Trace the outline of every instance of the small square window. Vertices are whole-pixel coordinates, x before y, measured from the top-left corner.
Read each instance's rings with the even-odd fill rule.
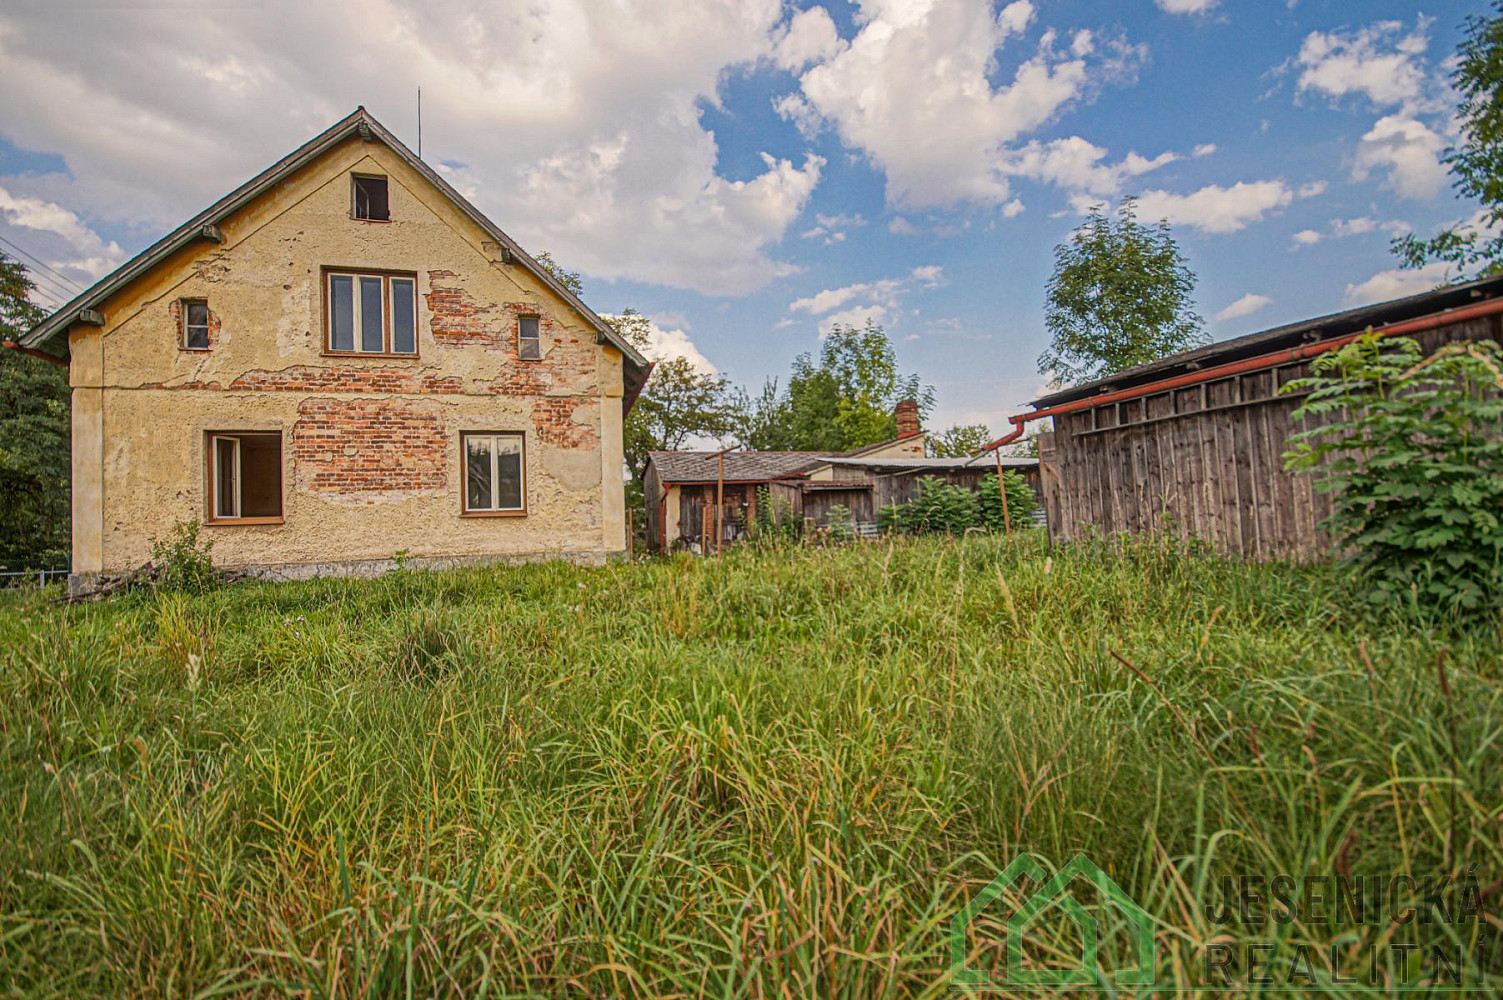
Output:
[[[462,444],[465,455],[465,476],[464,513],[525,513],[525,463],[523,434],[517,433],[486,433],[463,433]]]
[[[375,221],[390,221],[387,177],[352,175],[353,218]]]
[[[538,316],[524,316],[519,318],[518,351],[518,358],[525,360],[539,360],[543,357],[540,333],[540,322]]]
[[[210,348],[210,315],[206,300],[198,299],[185,299],[180,302],[180,341],[182,348],[190,350],[206,350]]]
[[[282,518],[282,481],[281,434],[273,432],[228,432],[209,434],[210,521],[215,522],[278,519]]]

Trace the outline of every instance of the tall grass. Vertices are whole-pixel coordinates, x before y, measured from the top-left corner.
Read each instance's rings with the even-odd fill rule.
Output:
[[[1205,945],[1229,933],[1206,916],[1224,873],[1475,873],[1485,887],[1503,875],[1503,643],[1496,629],[1449,633],[1349,617],[1329,569],[1238,564],[1160,543],[1047,551],[1039,538],[1015,537],[730,551],[720,560],[677,559],[588,569],[558,564],[227,588],[192,597],[138,594],[97,605],[62,607],[36,591],[6,597],[0,619],[0,990],[27,996],[938,996],[947,992],[949,919],[1020,851],[1060,864],[1084,850],[1154,917],[1160,983],[1194,985]],[[1245,941],[1336,943],[1344,964],[1387,967],[1392,926],[1335,927],[1270,919],[1232,932]],[[1035,960],[1068,962],[1075,933],[1053,913],[1029,943]],[[971,928],[971,965],[1000,971],[1003,953],[991,924]],[[1474,946],[1467,982],[1502,983],[1503,956]],[[1122,958],[1122,935],[1106,935],[1102,964]],[[1365,981],[1310,994],[1377,994]],[[1485,923],[1443,933],[1498,935]]]

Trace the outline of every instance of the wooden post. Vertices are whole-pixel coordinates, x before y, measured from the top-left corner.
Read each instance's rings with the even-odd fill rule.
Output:
[[[1004,472],[1001,458],[1000,447],[993,449],[996,457],[997,470],[1004,520],[1004,531],[1006,535],[1010,535],[1010,517],[1004,479]]]
[[[723,448],[717,455],[717,483],[715,525],[716,531],[715,548],[717,556],[721,553],[723,532],[721,522],[723,506],[724,468],[724,452]]]
[[[626,546],[628,558],[633,556],[634,531],[633,518],[633,510],[628,507],[627,512],[627,525]]]

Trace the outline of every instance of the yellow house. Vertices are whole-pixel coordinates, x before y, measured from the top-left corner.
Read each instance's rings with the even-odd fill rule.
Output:
[[[72,587],[139,567],[179,521],[200,522],[220,565],[276,577],[379,572],[399,553],[414,565],[558,557],[594,561],[625,551],[622,422],[651,367],[635,349],[361,108],[189,221],[24,335],[19,346],[69,364],[72,389]]]

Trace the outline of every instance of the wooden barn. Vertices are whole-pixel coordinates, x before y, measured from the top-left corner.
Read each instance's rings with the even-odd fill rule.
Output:
[[[1494,277],[1301,322],[1199,348],[1034,400],[1032,412],[1010,418],[1015,430],[992,446],[1020,437],[1029,421],[1052,417],[1053,431],[1038,438],[1048,528],[1054,541],[1066,541],[1090,535],[1168,531],[1208,541],[1224,551],[1253,558],[1313,557],[1326,551],[1328,541],[1316,527],[1329,512],[1328,498],[1314,490],[1311,477],[1287,474],[1282,459],[1288,437],[1304,425],[1290,416],[1302,400],[1279,390],[1309,372],[1311,358],[1360,337],[1369,327],[1383,334],[1412,336],[1429,352],[1450,341],[1503,337],[1503,277]]]

